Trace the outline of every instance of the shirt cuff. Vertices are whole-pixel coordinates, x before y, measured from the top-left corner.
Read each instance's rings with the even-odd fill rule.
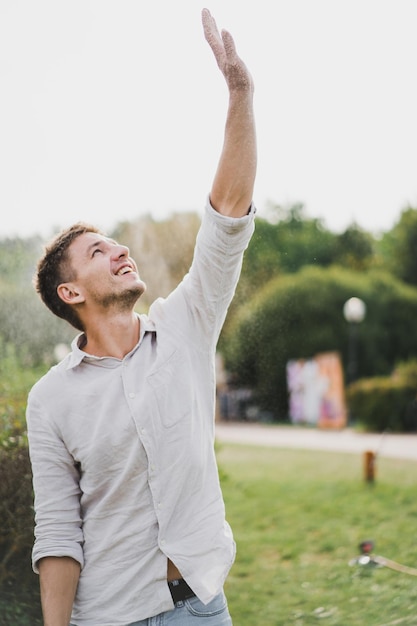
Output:
[[[50,548],[38,549],[35,543],[35,546],[32,552],[32,568],[35,574],[39,574],[39,568],[38,566],[39,562],[42,558],[53,557],[67,557],[71,558],[76,561],[80,564],[81,569],[83,569],[84,565],[83,551],[80,545],[76,546],[72,546],[67,548],[62,549],[56,548]]]

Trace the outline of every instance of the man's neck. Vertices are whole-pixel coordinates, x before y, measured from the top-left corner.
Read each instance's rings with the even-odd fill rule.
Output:
[[[107,356],[121,359],[133,349],[139,340],[140,330],[140,322],[138,316],[133,312],[129,312],[102,318],[94,320],[94,324],[87,325],[85,333],[86,341],[82,349],[90,355],[102,357]]]

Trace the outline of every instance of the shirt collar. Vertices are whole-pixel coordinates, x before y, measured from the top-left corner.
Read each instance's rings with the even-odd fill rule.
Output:
[[[66,368],[68,370],[73,369],[79,365],[84,360],[92,361],[96,362],[114,359],[113,357],[100,357],[89,354],[83,351],[81,347],[84,344],[85,334],[80,332],[73,340],[71,344],[71,353],[69,354],[68,361]],[[140,336],[138,342],[129,354],[132,354],[139,346],[146,332],[156,332],[154,323],[145,315],[138,315],[140,322]]]

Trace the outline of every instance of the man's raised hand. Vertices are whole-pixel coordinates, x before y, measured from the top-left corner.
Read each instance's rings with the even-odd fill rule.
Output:
[[[239,91],[248,91],[253,92],[254,87],[252,78],[246,66],[237,54],[235,44],[233,38],[229,32],[225,30],[219,31],[215,21],[208,9],[203,9],[202,14],[202,20],[205,37],[212,50],[218,65],[224,76],[230,92]]]

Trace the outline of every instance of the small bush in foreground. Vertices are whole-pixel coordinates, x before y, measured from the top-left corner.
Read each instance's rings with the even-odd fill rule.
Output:
[[[31,568],[31,551],[33,543],[33,513],[32,478],[27,446],[23,438],[10,439],[6,448],[4,444],[0,446],[0,474],[2,478],[0,484],[0,626],[34,626],[41,623],[40,618],[38,580]]]
[[[415,360],[399,364],[391,377],[377,377],[358,380],[347,388],[346,397],[351,417],[368,431],[382,432],[386,430],[393,432],[417,432],[417,366]]]

